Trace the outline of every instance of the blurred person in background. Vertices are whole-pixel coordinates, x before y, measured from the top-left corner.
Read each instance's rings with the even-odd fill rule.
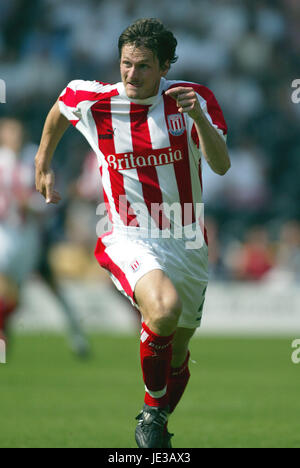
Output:
[[[295,219],[290,219],[290,220],[283,222],[280,227],[277,242],[274,243],[274,259],[275,261],[274,268],[266,278],[270,285],[273,284],[277,285],[280,284],[285,286],[294,285],[298,285],[300,281],[300,222]]]
[[[232,242],[228,249],[225,259],[226,259],[226,265],[231,273],[232,279],[239,281],[260,281],[270,272],[274,265],[274,257],[269,238],[268,233],[266,228],[262,226],[252,226],[246,231],[244,243]]]
[[[227,209],[233,212],[259,212],[265,208],[270,198],[270,193],[267,181],[267,169],[266,158],[262,150],[250,139],[244,138],[232,151],[232,169],[226,178],[223,196],[227,205]]]
[[[30,274],[38,270],[46,283],[59,302],[67,319],[71,345],[75,353],[83,357],[89,353],[89,346],[81,327],[64,297],[49,264],[48,257],[50,242],[47,227],[48,219],[45,215],[45,210],[36,194],[34,180],[34,156],[37,149],[36,145],[27,141],[24,126],[19,120],[12,118],[0,119],[0,333],[4,337],[9,317],[16,309],[20,301],[21,289]]]
[[[39,227],[33,212],[34,182],[32,167],[26,164],[26,153],[30,152],[32,148],[24,143],[24,130],[22,124],[17,120],[8,118],[0,120],[0,332],[4,337],[8,318],[18,305],[20,297],[20,288],[29,273],[33,271],[39,256],[40,248]]]
[[[279,243],[279,247],[277,253],[276,259],[277,267],[278,268],[287,272],[291,272],[293,280],[298,284],[300,281],[300,224],[298,220],[290,220],[283,224],[280,230]]]

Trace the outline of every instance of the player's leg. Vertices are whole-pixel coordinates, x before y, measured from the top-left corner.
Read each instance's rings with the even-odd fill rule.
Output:
[[[189,344],[196,331],[200,327],[204,307],[207,288],[207,282],[198,281],[197,277],[186,275],[183,282],[179,276],[179,282],[175,283],[183,304],[183,309],[173,341],[173,350],[171,368],[168,386],[170,412],[173,412],[180,400],[186,388],[190,377],[189,366]],[[204,272],[201,271],[201,264],[199,260],[199,277],[204,276]]]
[[[135,298],[143,317],[142,331],[140,345],[141,363],[146,390],[145,403],[150,406],[159,407],[164,407],[168,405],[167,384],[168,378],[171,366],[172,354],[172,343],[181,311],[181,303],[176,290],[172,283],[162,270],[153,270],[142,277],[137,283],[135,289]]]
[[[136,431],[136,438],[139,448],[162,448],[164,432],[168,416],[168,406],[167,384],[171,366],[172,354],[172,342],[182,311],[181,301],[177,290],[168,276],[164,273],[164,269],[159,259],[163,257],[161,251],[156,252],[149,242],[139,242],[116,238],[111,234],[98,239],[95,255],[100,265],[108,270],[115,285],[132,303],[137,306],[144,319],[140,342],[141,362],[146,389],[145,404],[141,413],[138,417],[139,422]]]
[[[190,352],[189,351],[189,344],[191,339],[196,331],[196,329],[191,329],[178,327],[175,334],[173,342],[173,350],[171,366],[168,383],[169,407],[169,412],[172,413],[178,404],[186,388],[190,378],[189,365]]]
[[[162,336],[169,336],[175,332],[180,315],[182,307],[180,299],[175,287],[167,275],[161,270],[157,269],[151,271],[142,277],[136,284],[134,293],[136,301],[142,314],[145,324],[155,333]]]
[[[190,352],[189,351],[189,343],[196,330],[197,329],[190,329],[178,327],[175,334],[173,342],[173,351],[171,367],[168,382],[169,413],[169,414],[173,413],[175,409],[182,397],[186,388],[190,378],[189,365]],[[166,424],[163,440],[162,448],[172,448],[171,439],[174,434],[169,433]]]
[[[177,325],[181,312],[181,303],[177,292],[171,281],[162,270],[152,270],[141,278],[137,283],[135,289],[135,299],[143,316],[144,321],[142,327],[140,347],[141,363],[146,392],[144,409],[138,417],[139,422],[136,431],[136,440],[140,448],[161,448],[163,444],[163,437],[168,415],[168,380],[171,368],[172,354],[172,344]]]
[[[5,223],[0,222],[0,338],[5,339],[7,328],[8,317],[12,314],[12,312],[16,309],[19,297],[19,290],[16,271],[20,269],[20,261],[21,255],[19,255],[17,265],[15,255],[18,245],[18,240],[15,229],[13,229]]]
[[[15,310],[18,304],[19,298],[19,289],[17,285],[10,279],[6,276],[0,273],[0,338],[5,340],[6,336],[6,332],[8,319]]]

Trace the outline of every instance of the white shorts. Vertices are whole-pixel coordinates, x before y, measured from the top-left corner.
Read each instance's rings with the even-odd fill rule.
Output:
[[[208,249],[205,243],[200,249],[186,250],[182,239],[130,239],[111,233],[105,235],[98,239],[95,255],[100,265],[108,271],[113,282],[119,291],[128,298],[133,305],[139,309],[138,305],[135,301],[134,290],[139,279],[149,272],[155,269],[162,269],[170,279],[175,287],[183,304],[183,308],[178,327],[190,328],[194,329],[200,326],[208,281]]]

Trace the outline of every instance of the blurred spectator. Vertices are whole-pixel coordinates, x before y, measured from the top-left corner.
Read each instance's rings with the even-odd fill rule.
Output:
[[[283,225],[280,232],[279,242],[279,246],[277,254],[277,264],[278,268],[291,271],[295,280],[300,281],[300,223],[295,220],[294,221],[290,221],[284,224]]]
[[[245,138],[239,145],[230,151],[232,166],[226,177],[221,178],[212,172],[207,164],[203,164],[204,194],[204,199],[210,208],[217,206],[221,203],[226,212],[231,213],[248,210],[249,212],[258,211],[264,208],[270,200],[270,187],[268,187],[266,158],[260,148],[255,145],[251,140]]]
[[[280,229],[278,242],[275,246],[275,259],[276,263],[274,269],[266,278],[269,283],[286,285],[289,284],[298,284],[300,281],[300,223],[296,220],[291,220],[283,223]]]
[[[267,181],[266,162],[262,151],[250,141],[245,139],[243,143],[231,151],[232,168],[226,179],[225,195],[229,208],[233,210],[238,209],[242,209],[252,211],[258,211],[263,208],[269,200],[269,189]]]
[[[274,264],[274,260],[269,241],[267,230],[260,226],[253,226],[246,234],[246,238],[244,243],[231,245],[228,250],[226,257],[226,263],[232,275],[232,279],[243,281],[259,281],[271,270]]]

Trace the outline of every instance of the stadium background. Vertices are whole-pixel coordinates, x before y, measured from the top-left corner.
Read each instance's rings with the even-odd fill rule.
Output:
[[[297,0],[274,1],[262,0],[191,0],[179,1],[111,0],[107,2],[95,0],[0,0],[0,77],[7,85],[6,104],[0,104],[0,118],[11,117],[21,122],[26,133],[21,154],[32,164],[47,113],[61,91],[71,79],[98,79],[105,82],[119,81],[117,38],[130,22],[141,17],[158,17],[173,30],[178,40],[178,59],[168,77],[203,83],[213,90],[224,112],[229,129],[228,144],[233,166],[225,177],[216,176],[204,165],[205,216],[210,240],[211,279],[202,330],[192,349],[197,362],[192,369],[194,381],[174,420],[175,428],[186,427],[185,435],[178,436],[178,447],[217,446],[300,446],[296,431],[296,415],[300,408],[297,395],[300,367],[291,362],[292,340],[300,337],[300,241],[299,136],[300,106],[292,102],[292,82],[299,77],[300,37],[300,6]],[[54,161],[58,187],[64,197],[61,206],[44,209],[38,194],[30,199],[30,208],[38,241],[28,245],[28,252],[44,257],[42,263],[50,267],[78,321],[89,336],[92,351],[89,360],[79,363],[70,356],[63,335],[68,326],[59,305],[45,284],[39,266],[23,285],[21,305],[12,322],[12,347],[6,366],[0,365],[0,393],[6,430],[0,434],[0,446],[72,446],[133,447],[131,413],[138,412],[143,390],[138,371],[137,344],[138,323],[134,312],[112,287],[105,272],[100,270],[93,256],[96,239],[97,207],[102,198],[100,181],[92,154],[80,134],[69,129],[57,150]],[[127,408],[119,408],[120,374],[129,400]],[[121,422],[109,422],[105,431],[99,429],[100,421],[107,420],[111,411]]]

